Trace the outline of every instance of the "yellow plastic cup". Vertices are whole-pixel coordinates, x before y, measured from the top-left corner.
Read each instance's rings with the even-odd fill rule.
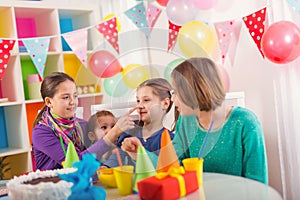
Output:
[[[134,166],[130,165],[125,165],[127,166],[121,166],[113,168],[114,173],[116,180],[118,190],[120,195],[125,196],[125,195],[129,195],[133,193],[133,176]]]
[[[199,158],[185,158],[187,159],[183,159],[182,162],[185,169],[185,171],[195,171],[197,175],[198,183],[199,187],[203,186],[202,185],[202,182],[203,178],[202,180],[203,168],[203,160],[204,162],[203,158],[197,159]]]
[[[116,188],[117,186],[115,176],[112,168],[103,168],[105,169],[100,169],[97,171],[98,177],[98,178],[102,183],[108,187]]]

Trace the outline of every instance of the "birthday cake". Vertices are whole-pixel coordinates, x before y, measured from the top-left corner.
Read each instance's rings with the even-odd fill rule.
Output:
[[[78,169],[75,168],[64,168],[66,169],[48,170],[42,171],[38,170],[34,172],[31,172],[25,175],[17,176],[10,180],[7,184],[8,191],[8,195],[10,200],[28,199],[32,200],[49,199],[59,199],[61,200],[66,199],[70,196],[71,192],[71,188],[73,183],[63,180],[58,177],[58,174],[67,174],[72,173]]]

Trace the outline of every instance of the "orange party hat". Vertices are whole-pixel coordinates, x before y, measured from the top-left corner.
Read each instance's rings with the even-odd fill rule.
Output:
[[[157,172],[167,172],[170,167],[180,167],[180,165],[172,142],[168,131],[169,130],[165,129],[162,134],[161,139],[161,148],[159,153],[158,162],[156,169]]]

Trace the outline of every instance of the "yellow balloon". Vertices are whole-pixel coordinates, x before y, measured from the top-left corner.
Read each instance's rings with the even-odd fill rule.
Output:
[[[105,16],[103,20],[107,20],[112,18],[115,17],[116,17],[116,24],[118,32],[120,32],[121,28],[121,26],[119,20],[115,15],[116,14],[110,14],[106,16],[106,18]]]
[[[129,87],[134,89],[138,87],[141,83],[150,78],[150,74],[147,68],[139,64],[129,64],[123,69],[122,74],[123,82]]]
[[[212,51],[216,43],[215,42],[215,37],[212,30],[205,23],[198,21],[194,20],[186,23],[182,25],[181,29],[179,31],[178,40],[180,49],[185,56],[189,58],[192,57],[208,57],[208,56]]]

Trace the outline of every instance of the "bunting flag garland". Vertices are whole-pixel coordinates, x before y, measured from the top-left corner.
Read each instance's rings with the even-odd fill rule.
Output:
[[[125,11],[125,15],[142,31],[145,33],[146,37],[149,37],[149,31],[147,27],[148,27],[147,20],[145,13],[145,9],[143,1],[142,3],[138,4],[135,6]]]
[[[78,30],[64,34],[63,36],[66,41],[72,50],[85,67],[87,67],[87,29],[81,29],[83,30]]]
[[[148,28],[149,33],[151,33],[152,29],[156,22],[161,12],[161,9],[150,3],[149,2],[146,10],[146,16]]]
[[[233,35],[231,39],[229,48],[227,52],[227,56],[229,57],[232,64],[234,63],[235,55],[236,55],[236,51],[239,40],[242,24],[242,21],[238,20],[240,21],[235,21],[233,27]]]
[[[104,35],[104,37],[112,46],[117,52],[119,54],[118,36],[118,29],[116,20],[117,20],[116,16],[105,21],[104,22],[97,25],[96,28],[100,33]]]
[[[169,28],[168,43],[168,51],[170,51],[174,46],[176,42],[179,30],[180,30],[181,26],[177,25],[173,23],[169,20]]]
[[[14,46],[15,42],[15,40],[4,40],[0,39],[0,81],[3,78],[5,71],[7,67],[10,56],[10,53]]]
[[[233,34],[234,26],[234,21],[227,21],[223,22],[215,23],[215,28],[217,33],[219,45],[221,50],[222,58],[222,63],[224,64],[225,59],[228,49],[230,45]]]
[[[295,12],[299,15],[300,15],[300,1],[298,0],[287,0],[288,3]]]
[[[243,20],[248,29],[249,32],[257,46],[262,56],[264,57],[264,55],[261,49],[261,40],[262,36],[264,33],[265,20],[266,12],[266,7],[258,11],[247,16],[243,17]]]
[[[47,56],[50,40],[50,38],[49,37],[45,37],[43,38],[24,39],[23,40],[24,45],[29,53],[32,60],[36,69],[42,79],[43,77]]]

